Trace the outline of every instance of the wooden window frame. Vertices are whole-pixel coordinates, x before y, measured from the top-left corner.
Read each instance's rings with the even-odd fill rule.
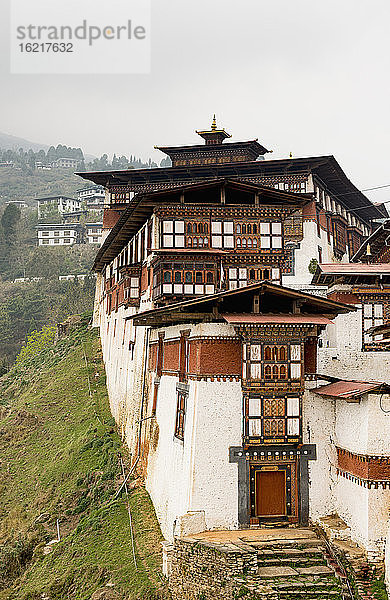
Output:
[[[185,392],[177,390],[177,403],[175,425],[175,432],[174,434],[177,439],[184,441],[185,421],[186,421],[187,395]]]
[[[270,396],[258,395],[249,395],[244,398],[245,437],[250,440],[261,438],[261,443],[273,443],[273,437],[283,438],[283,443],[290,443],[302,438],[302,396],[299,392],[295,394],[291,393],[281,393]],[[278,434],[266,433],[266,424],[273,420],[283,421],[283,434]],[[278,410],[274,415],[265,410],[265,403],[275,401],[278,408],[282,405],[282,414]],[[260,426],[261,435],[251,435],[251,421],[257,421]],[[296,427],[296,420],[298,420],[298,433],[288,434],[290,423],[293,427],[293,421]],[[258,414],[254,414],[250,408],[250,403],[257,400],[258,408]],[[295,403],[297,410],[291,410],[290,400],[298,400]]]

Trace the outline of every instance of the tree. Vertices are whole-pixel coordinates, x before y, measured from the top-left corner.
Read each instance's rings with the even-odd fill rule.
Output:
[[[14,243],[16,235],[16,229],[17,225],[20,220],[21,216],[21,211],[19,207],[12,203],[7,205],[5,209],[1,218],[1,225],[4,238],[8,244]]]
[[[54,146],[51,146],[48,151],[46,157],[47,155],[47,162],[50,163],[51,163],[56,160],[57,156],[56,149],[55,150]]]
[[[316,272],[318,264],[318,260],[316,258],[312,258],[310,262],[308,267],[308,271],[312,274],[313,274]]]

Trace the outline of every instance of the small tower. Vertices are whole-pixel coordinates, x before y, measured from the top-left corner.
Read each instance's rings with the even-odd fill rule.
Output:
[[[196,133],[202,137],[205,141],[206,145],[213,145],[222,144],[225,139],[233,136],[227,133],[224,129],[217,129],[216,117],[214,113],[213,119],[210,130],[202,131],[196,131]]]

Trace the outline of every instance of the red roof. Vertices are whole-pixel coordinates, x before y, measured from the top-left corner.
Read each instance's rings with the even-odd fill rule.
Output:
[[[327,274],[372,274],[383,273],[390,274],[390,263],[378,263],[374,264],[356,263],[330,263],[326,264],[319,264],[318,266],[322,273]]]
[[[371,391],[376,390],[387,384],[380,382],[345,381],[341,380],[336,382],[324,385],[313,389],[312,391],[322,396],[328,396],[340,398],[347,400],[359,397]]]
[[[223,317],[228,323],[235,324],[242,324],[246,323],[255,324],[277,323],[296,324],[308,324],[327,325],[332,323],[331,320],[321,315],[290,314],[224,314]]]

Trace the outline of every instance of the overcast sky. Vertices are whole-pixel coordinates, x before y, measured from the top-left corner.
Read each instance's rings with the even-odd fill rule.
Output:
[[[218,124],[234,135],[232,140],[258,139],[268,148],[273,150],[272,158],[283,158],[292,151],[294,156],[334,154],[348,175],[361,188],[390,184],[389,157],[390,142],[389,109],[390,38],[388,31],[390,20],[390,1],[383,0],[152,0],[152,69],[150,75],[51,76],[10,75],[8,46],[9,10],[8,0],[1,0],[0,25],[1,131],[42,143],[81,146],[86,152],[98,155],[103,153],[134,154],[159,160],[163,157],[152,146],[198,143],[195,129],[208,127],[213,113],[217,114]],[[390,199],[390,188],[384,191],[368,194],[373,201]]]

